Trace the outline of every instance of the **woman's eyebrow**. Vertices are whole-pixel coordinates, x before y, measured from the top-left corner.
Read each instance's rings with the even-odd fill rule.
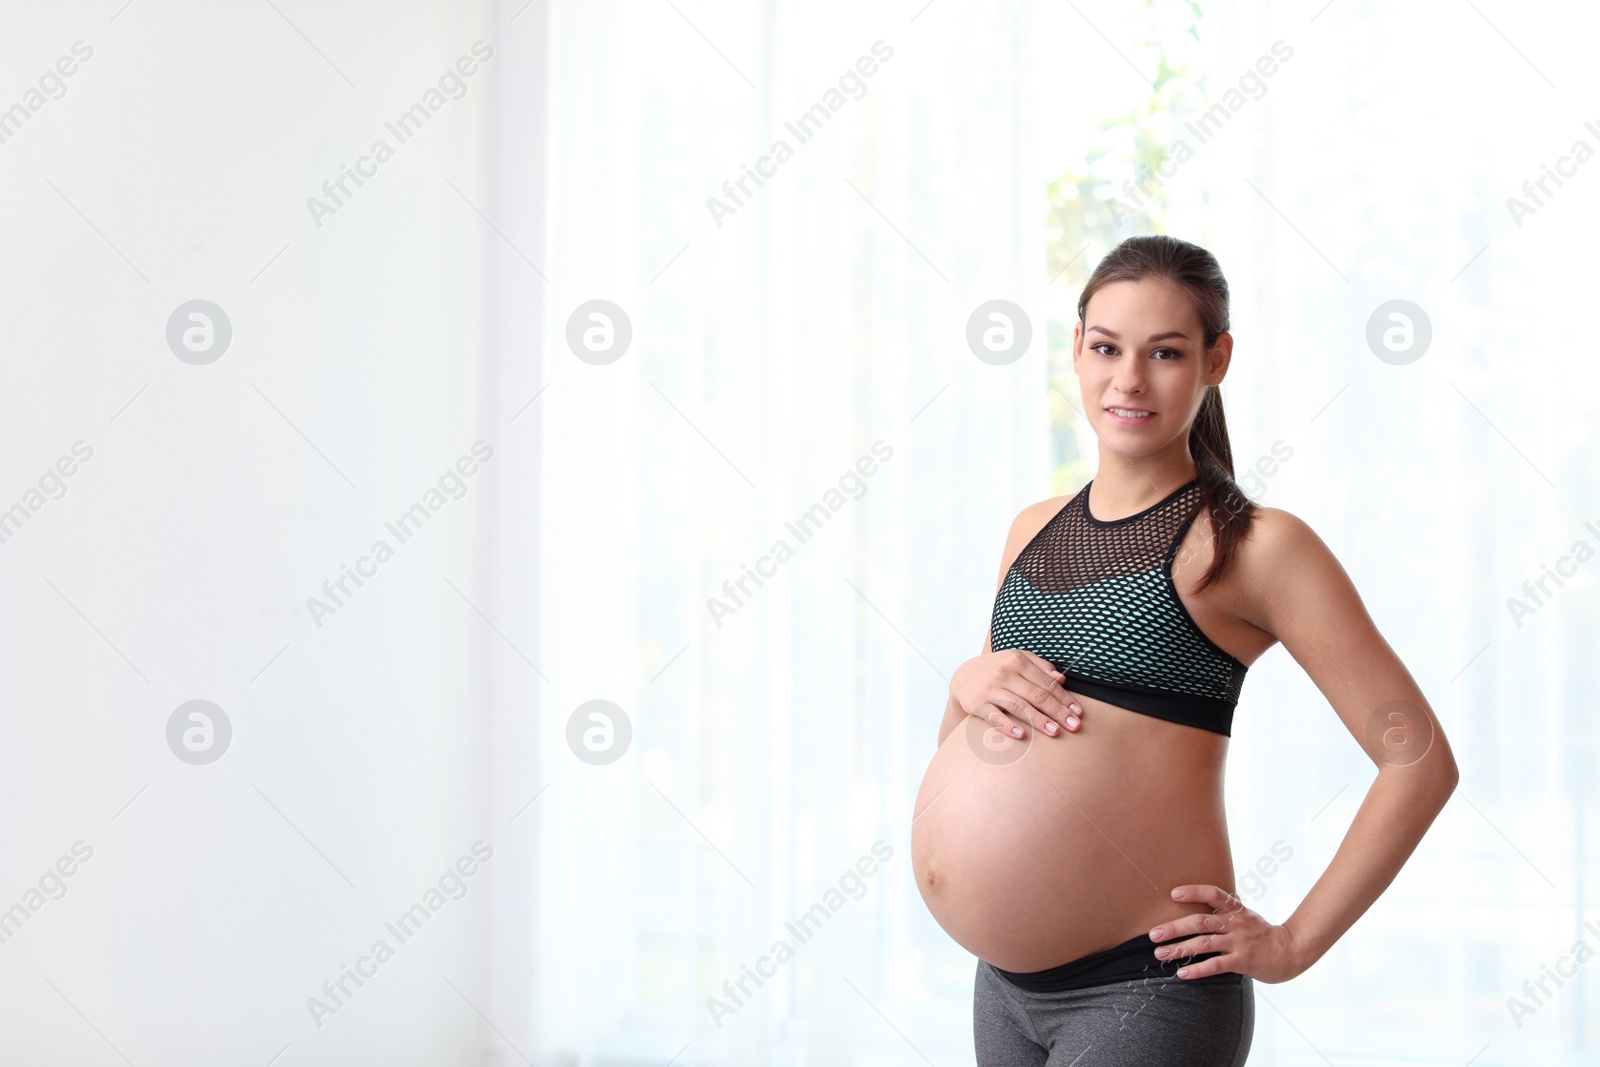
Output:
[[[1188,335],[1180,331],[1170,331],[1149,337],[1146,343],[1152,343],[1171,338],[1188,340]],[[1086,332],[1101,332],[1114,339],[1120,339],[1120,335],[1102,325],[1091,325]]]

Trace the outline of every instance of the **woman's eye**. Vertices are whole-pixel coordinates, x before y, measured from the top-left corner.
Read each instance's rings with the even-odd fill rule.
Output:
[[[1162,358],[1166,359],[1181,358],[1184,354],[1179,350],[1168,348],[1160,348],[1151,353],[1152,358]],[[1112,356],[1116,355],[1114,347],[1110,342],[1101,342],[1090,346],[1091,350],[1107,356]]]

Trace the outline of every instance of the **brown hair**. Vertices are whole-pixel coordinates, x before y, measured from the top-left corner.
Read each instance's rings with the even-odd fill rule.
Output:
[[[1211,253],[1197,245],[1166,235],[1141,235],[1125,239],[1099,262],[1081,293],[1077,308],[1080,325],[1086,326],[1085,315],[1090,297],[1102,287],[1114,282],[1161,278],[1180,286],[1190,295],[1204,331],[1204,347],[1209,350],[1229,327],[1229,289],[1218,262]],[[1247,536],[1257,507],[1234,481],[1234,468],[1219,386],[1208,386],[1192,425],[1188,442],[1203,489],[1200,507],[1210,512],[1215,530],[1215,557],[1196,589],[1204,589],[1221,575],[1241,541]]]

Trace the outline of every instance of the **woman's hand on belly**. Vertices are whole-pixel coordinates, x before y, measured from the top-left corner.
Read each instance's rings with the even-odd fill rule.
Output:
[[[962,663],[951,677],[950,692],[965,712],[1018,739],[1025,736],[1023,723],[1050,736],[1058,736],[1062,729],[1077,731],[1083,708],[1075,696],[1062,687],[1063,676],[1050,662],[1031,652],[1021,649],[1007,649],[979,655]]]

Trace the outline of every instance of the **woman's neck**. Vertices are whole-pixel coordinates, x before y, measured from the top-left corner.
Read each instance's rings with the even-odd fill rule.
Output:
[[[1157,503],[1198,476],[1198,469],[1189,457],[1185,456],[1175,462],[1160,462],[1151,456],[1137,462],[1117,457],[1107,464],[1104,460],[1092,480],[1090,510],[1099,520],[1110,521],[1136,514]]]

